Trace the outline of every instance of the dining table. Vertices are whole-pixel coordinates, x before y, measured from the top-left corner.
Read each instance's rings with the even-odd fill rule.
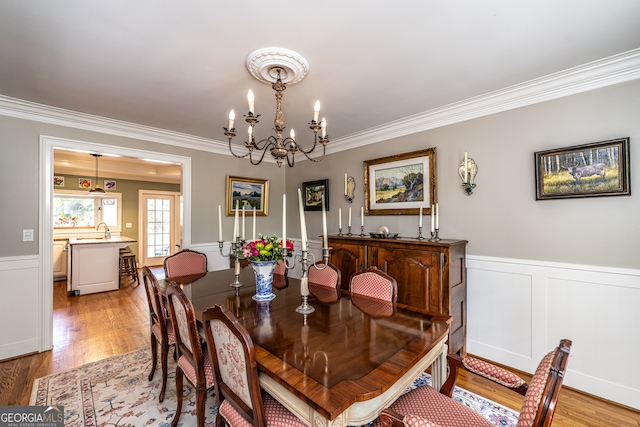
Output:
[[[199,322],[205,309],[217,304],[224,306],[234,314],[249,333],[254,343],[261,387],[308,425],[315,427],[364,425],[374,420],[382,410],[394,401],[429,367],[433,386],[439,389],[446,375],[447,336],[451,317],[406,306],[401,304],[373,299],[309,282],[308,304],[315,308],[311,314],[301,314],[295,311],[302,303],[300,280],[282,275],[274,275],[273,290],[276,298],[266,302],[257,302],[252,298],[255,293],[255,278],[252,268],[242,268],[239,276],[242,287],[232,287],[234,269],[212,271],[195,275],[167,278],[161,281],[161,289],[174,282],[180,286],[191,301]]]

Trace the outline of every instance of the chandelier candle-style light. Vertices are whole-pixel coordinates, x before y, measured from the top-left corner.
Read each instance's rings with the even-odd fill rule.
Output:
[[[320,102],[316,101],[313,112],[313,118],[309,124],[309,128],[313,131],[314,136],[313,145],[306,150],[297,143],[294,129],[291,129],[288,137],[282,136],[285,128],[282,106],[283,93],[287,85],[296,83],[305,78],[308,72],[308,63],[304,58],[295,52],[280,48],[266,48],[257,50],[249,55],[246,62],[249,72],[258,80],[270,84],[276,93],[276,109],[274,121],[275,134],[256,142],[255,135],[255,126],[258,122],[259,114],[254,114],[255,100],[253,91],[249,89],[247,98],[249,110],[245,120],[249,125],[247,139],[245,143],[246,154],[238,155],[233,151],[232,140],[237,134],[234,126],[235,122],[235,113],[233,109],[229,113],[228,128],[224,128],[224,135],[229,139],[229,149],[232,155],[239,158],[249,157],[251,164],[258,166],[263,160],[268,150],[280,168],[285,158],[289,168],[294,165],[296,152],[301,152],[308,159],[315,162],[321,161],[325,154],[326,144],[330,142],[326,132],[326,119],[319,120]],[[322,145],[322,155],[318,157],[310,157],[318,145]],[[254,151],[258,153],[254,159]]]

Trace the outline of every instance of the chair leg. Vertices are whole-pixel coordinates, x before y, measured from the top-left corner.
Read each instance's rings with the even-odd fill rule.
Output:
[[[156,369],[157,361],[157,341],[155,336],[152,331],[151,334],[151,339],[150,337],[151,342],[152,362],[151,372],[150,373],[148,379],[150,381],[152,380]]]
[[[176,412],[172,421],[171,426],[173,427],[177,427],[178,422],[181,415],[183,396],[184,391],[183,388],[183,374],[180,368],[178,366],[176,369],[176,385],[177,403]]]
[[[162,386],[159,398],[159,402],[163,402],[165,395],[167,382],[168,358],[168,354],[169,348],[168,344],[163,342],[161,346],[161,353],[162,375]]]
[[[205,415],[205,410],[207,394],[206,386],[203,386],[197,390],[197,399],[196,403],[197,415],[197,423],[198,427],[204,427]]]

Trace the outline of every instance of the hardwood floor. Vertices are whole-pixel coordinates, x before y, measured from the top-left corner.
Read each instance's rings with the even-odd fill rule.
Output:
[[[64,282],[55,282],[54,287],[54,310],[53,350],[0,362],[0,406],[28,404],[34,379],[53,373],[64,371],[84,364],[142,348],[149,345],[148,307],[144,288],[133,283],[115,291],[75,297],[67,297]],[[625,427],[640,426],[640,413],[572,390],[565,387],[561,392],[552,427],[582,427],[617,426]],[[515,393],[505,390],[482,378],[462,372],[458,382],[459,386],[516,410],[520,409],[522,397]],[[153,271],[160,276],[162,272],[161,268]]]

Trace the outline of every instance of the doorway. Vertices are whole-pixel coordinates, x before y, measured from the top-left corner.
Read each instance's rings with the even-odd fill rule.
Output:
[[[53,337],[53,234],[52,207],[53,203],[54,149],[59,148],[83,150],[120,155],[140,159],[152,159],[157,161],[179,163],[182,167],[181,187],[182,195],[182,246],[186,248],[190,247],[191,227],[191,157],[141,150],[119,146],[114,146],[47,136],[40,136],[40,202],[39,223],[40,237],[39,241],[41,289],[38,303],[41,308],[38,313],[39,337],[38,352],[52,349]]]

